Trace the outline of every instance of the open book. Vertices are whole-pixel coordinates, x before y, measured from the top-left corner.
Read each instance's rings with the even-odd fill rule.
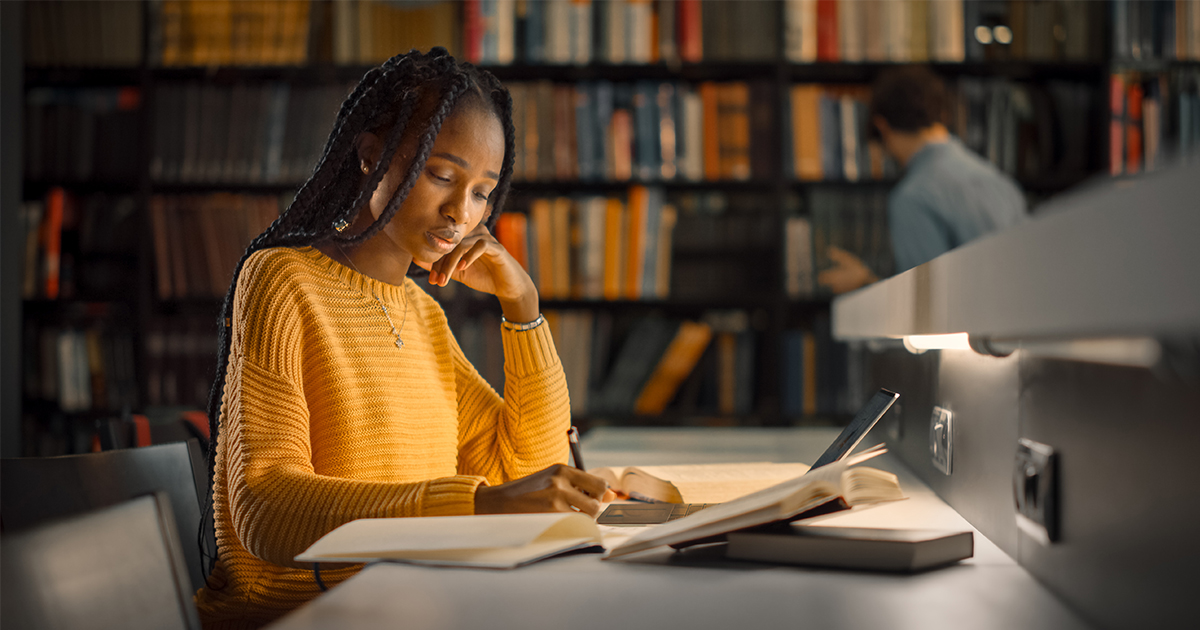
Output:
[[[604,478],[612,489],[624,493],[637,500],[670,503],[723,503],[800,476],[810,470],[807,464],[758,462],[760,463],[724,463],[716,464],[589,468],[588,473]]]
[[[465,566],[491,568],[512,568],[566,552],[600,546],[601,532],[593,519],[584,513],[566,513],[358,519],[345,524],[328,533],[295,558],[299,562],[361,562],[384,560],[442,566]]]
[[[721,537],[731,532],[768,524],[799,520],[850,508],[905,498],[895,475],[878,469],[855,465],[882,453],[885,449],[875,448],[855,456],[814,469],[807,474],[725,503],[713,506],[679,519],[647,528],[610,550],[607,557],[612,558],[665,545],[680,546]]]

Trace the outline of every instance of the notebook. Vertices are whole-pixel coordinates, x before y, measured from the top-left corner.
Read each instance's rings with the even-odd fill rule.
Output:
[[[806,475],[821,467],[846,458],[899,397],[897,393],[884,389],[879,389],[856,414],[852,420],[816,461],[812,465]],[[609,506],[596,521],[602,525],[646,525],[663,523],[695,513],[716,504],[674,503],[616,503]]]

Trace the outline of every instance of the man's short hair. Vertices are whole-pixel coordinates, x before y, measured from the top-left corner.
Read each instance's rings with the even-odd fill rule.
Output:
[[[876,116],[882,117],[894,131],[914,132],[945,121],[945,88],[941,79],[925,66],[903,66],[881,72],[873,83],[870,104],[871,120]],[[871,130],[876,130],[872,123]]]

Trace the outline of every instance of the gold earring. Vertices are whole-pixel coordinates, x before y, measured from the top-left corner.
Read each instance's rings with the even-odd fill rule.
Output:
[[[349,225],[347,221],[343,218],[338,220],[333,223],[333,228],[339,233],[344,231]]]
[[[365,163],[362,167],[362,173],[367,174],[370,170],[368,165]]]

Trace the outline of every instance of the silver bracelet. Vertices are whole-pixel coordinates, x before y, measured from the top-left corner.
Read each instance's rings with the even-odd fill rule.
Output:
[[[502,314],[501,319],[502,325],[505,329],[517,332],[522,332],[531,330],[536,328],[546,321],[543,315],[539,313],[539,315],[535,320],[525,323],[517,323],[509,322]]]

